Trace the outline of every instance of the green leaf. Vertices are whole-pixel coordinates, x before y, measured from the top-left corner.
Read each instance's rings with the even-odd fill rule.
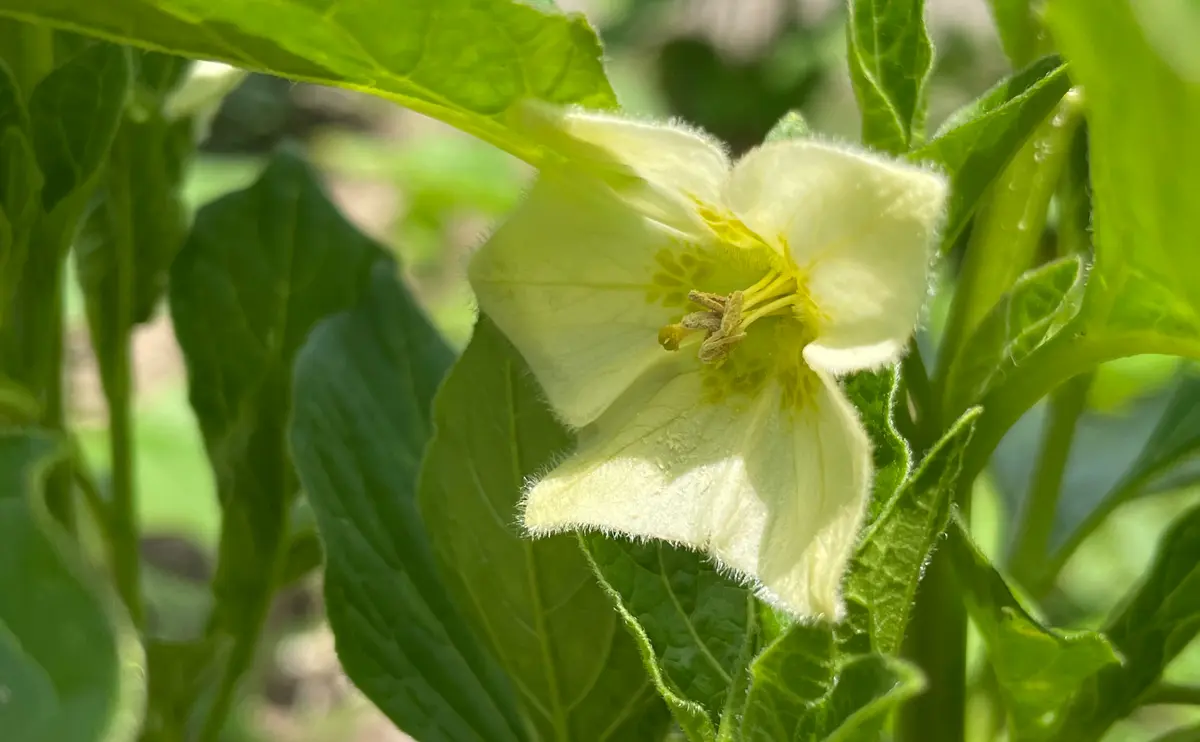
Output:
[[[970,441],[980,410],[974,409],[964,414],[933,447],[863,535],[843,585],[848,617],[839,627],[839,641],[854,653],[877,652],[894,655],[899,650],[924,567],[937,541],[945,530],[966,447]]]
[[[75,245],[78,277],[84,293],[89,326],[106,392],[112,396],[115,357],[134,325],[150,319],[167,285],[167,272],[186,235],[186,216],[179,192],[185,168],[194,146],[191,121],[167,121],[160,109],[170,80],[177,79],[182,60],[155,54],[141,54],[137,82],[137,103],[126,108],[97,189],[97,201]]]
[[[932,46],[924,22],[924,0],[850,0],[847,26],[849,62],[852,82],[862,115],[862,141],[869,146],[894,154],[900,154],[919,144],[924,137],[926,95],[925,86],[932,67]]]
[[[7,742],[131,742],[137,737],[145,695],[142,651],[131,626],[102,578],[87,569],[65,535],[58,532],[41,498],[42,479],[47,466],[63,453],[49,437],[35,433],[8,430],[0,433],[0,558],[0,727]]]
[[[983,319],[949,366],[944,384],[943,406],[948,414],[956,414],[982,399],[988,391],[997,386],[1028,356],[1062,329],[1078,313],[1084,288],[1085,274],[1082,260],[1074,256],[1053,261],[1024,274],[1001,300]]]
[[[668,719],[642,666],[637,647],[597,583],[575,536],[561,535],[532,541],[519,530],[517,508],[526,481],[551,465],[573,442],[553,416],[521,357],[486,317],[477,324],[473,338],[439,392],[434,407],[436,431],[423,463],[419,491],[420,504],[435,550],[453,594],[513,680],[525,710],[540,738],[556,740],[660,740]]]
[[[867,431],[873,447],[874,481],[866,522],[867,527],[873,524],[885,505],[890,501],[909,474],[910,452],[907,444],[896,429],[893,420],[899,394],[900,374],[898,366],[893,366],[882,370],[859,372],[846,377],[841,382],[844,393],[858,411],[860,419]]]
[[[782,740],[824,740],[828,742],[877,739],[888,714],[902,702],[921,692],[925,684],[919,670],[907,662],[878,654],[841,656],[832,631],[827,625],[796,625],[766,649],[752,664],[753,678],[741,727],[742,738],[748,742],[778,742]]]
[[[646,668],[679,724],[691,740],[714,740],[723,717],[741,705],[745,691],[746,673],[756,647],[759,604],[749,590],[721,575],[714,564],[700,553],[657,541],[635,542],[590,533],[581,537],[592,563],[638,642]]]
[[[1126,716],[1138,706],[1140,698],[1158,679],[1166,667],[1200,632],[1200,517],[1200,508],[1194,508],[1178,518],[1160,541],[1157,555],[1144,580],[1122,603],[1116,614],[1106,622],[1103,632],[1125,659],[1123,666],[1102,668],[1081,690],[1063,725],[1059,739],[1084,742],[1099,739],[1112,723]]]
[[[375,264],[370,292],[355,308],[323,321],[313,332],[296,362],[294,415],[289,435],[297,469],[321,532],[326,550],[325,588],[327,608],[341,661],[353,681],[402,729],[421,740],[528,740],[503,673],[476,641],[437,574],[437,566],[416,506],[416,482],[421,453],[431,434],[430,406],[436,387],[452,360],[452,354],[400,284],[396,265],[381,260]]]
[[[328,201],[308,167],[292,155],[279,154],[253,186],[208,204],[198,213],[192,231],[172,267],[169,296],[174,327],[187,364],[191,404],[197,416],[215,477],[222,510],[222,531],[214,590],[218,603],[217,626],[241,637],[258,625],[279,565],[288,510],[298,490],[284,435],[292,405],[292,361],[313,327],[323,318],[354,305],[368,284],[372,266],[384,257],[383,249],[353,228]]]
[[[1200,213],[1194,207],[1192,195],[1200,186],[1200,141],[1193,135],[1200,125],[1200,80],[1183,77],[1149,42],[1128,0],[1064,0],[1047,5],[1048,20],[1077,80],[1085,88],[1094,210],[1095,264],[1089,284],[1090,329],[1112,336],[1131,333],[1180,339],[1192,346],[1200,339],[1200,283],[1192,279],[1200,272]]]
[[[197,58],[220,60],[249,69],[296,79],[371,92],[458,127],[515,154],[536,162],[541,147],[510,128],[509,114],[522,98],[608,109],[617,103],[603,71],[600,43],[584,18],[513,0],[359,0],[353,3],[313,0],[111,0],[100,3],[80,3],[75,0],[0,0],[0,12],[25,20],[64,27],[121,42]]]
[[[947,249],[959,236],[985,195],[989,186],[1001,173],[1038,126],[1046,119],[1070,86],[1065,67],[1057,57],[1045,57],[999,83],[967,106],[950,116],[934,138],[907,156],[913,161],[930,163],[944,170],[951,178],[951,191],[946,224],[943,230],[943,244]]]
[[[1008,712],[1010,737],[1015,741],[1048,739],[1062,721],[1062,710],[1087,678],[1104,666],[1121,662],[1105,637],[1093,631],[1064,631],[1046,627],[1030,615],[1016,599],[1003,578],[976,547],[961,520],[955,517],[949,529],[946,545],[968,610],[988,649],[988,655]]]
[[[45,180],[41,195],[43,211],[49,212],[66,197],[89,182],[104,160],[117,130],[131,82],[131,67],[128,50],[112,44],[94,43],[54,70],[34,88],[28,105],[34,150]]]
[[[1003,48],[1013,65],[1020,66],[1027,64],[1037,56],[1039,49],[1047,43],[1046,35],[1040,23],[1035,16],[1032,0],[989,0],[990,8],[995,21]]]
[[[765,142],[782,141],[804,138],[811,136],[812,132],[811,128],[800,112],[794,110],[788,112],[778,120],[765,137]]]

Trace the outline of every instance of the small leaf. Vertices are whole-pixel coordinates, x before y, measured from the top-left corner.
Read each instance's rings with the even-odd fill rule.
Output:
[[[899,392],[900,375],[898,367],[893,366],[879,371],[859,372],[844,378],[841,383],[846,396],[855,406],[872,442],[874,471],[873,493],[870,500],[866,526],[873,524],[883,507],[890,501],[909,474],[910,452],[907,444],[896,429],[893,420]]]
[[[766,649],[752,664],[753,679],[741,728],[742,739],[748,742],[778,742],[782,740],[820,740],[845,742],[878,738],[888,714],[901,703],[924,689],[924,681],[918,669],[903,660],[876,654],[841,656],[832,631],[827,625],[796,625]]]
[[[132,742],[138,735],[145,694],[142,650],[116,597],[107,588],[103,579],[86,569],[74,547],[56,528],[41,499],[42,474],[49,463],[62,455],[51,439],[41,434],[9,430],[0,432],[0,555],[0,729],[6,742]]]
[[[1044,121],[1070,87],[1065,65],[1057,57],[1045,57],[1002,81],[946,120],[935,138],[908,155],[910,160],[932,164],[944,170],[951,178],[951,192],[946,223],[942,236],[944,246],[952,245],[969,221],[990,185],[1001,173],[1038,126]]]
[[[1058,739],[1085,741],[1099,739],[1114,722],[1126,716],[1136,708],[1142,695],[1157,681],[1166,667],[1200,632],[1200,559],[1200,508],[1194,508],[1178,518],[1160,541],[1158,552],[1142,583],[1122,603],[1116,614],[1106,622],[1103,632],[1125,659],[1123,666],[1103,668],[1087,682],[1070,708]]]
[[[777,121],[765,137],[765,142],[784,141],[792,139],[799,139],[811,136],[811,128],[800,112],[792,110],[787,113]]]
[[[1054,261],[1022,275],[1013,287],[983,319],[952,362],[946,375],[943,404],[947,414],[954,414],[980,401],[989,390],[1002,383],[1007,375],[1037,348],[1055,335],[1079,311],[1085,276],[1083,263],[1077,256]]]
[[[313,327],[323,318],[352,306],[367,286],[373,264],[384,258],[383,249],[353,228],[328,201],[309,168],[293,156],[280,153],[250,188],[224,197],[200,209],[189,237],[171,268],[170,299],[173,322],[188,369],[190,397],[216,478],[222,513],[222,530],[214,589],[218,602],[217,625],[238,634],[256,623],[257,606],[268,597],[279,562],[288,509],[298,490],[284,435],[292,404],[291,362]]]
[[[375,264],[370,292],[356,308],[325,320],[313,332],[297,360],[291,442],[298,470],[326,547],[325,587],[327,608],[340,659],[352,680],[402,729],[420,740],[526,740],[522,723],[515,712],[512,693],[497,663],[482,650],[438,577],[435,559],[416,507],[416,480],[420,457],[432,430],[429,408],[437,385],[452,360],[450,351],[401,286],[394,264],[382,260]]]
[[[849,616],[839,627],[839,641],[855,654],[871,651],[894,655],[899,650],[925,564],[948,522],[951,501],[961,468],[963,455],[973,433],[980,410],[972,409],[963,415],[933,447],[863,535],[844,582],[843,588]]]
[[[540,391],[520,356],[486,317],[478,323],[473,338],[436,397],[434,416],[436,431],[425,457],[419,488],[420,507],[451,591],[515,683],[527,716],[542,738],[560,740],[660,740],[668,718],[643,669],[636,645],[597,583],[576,538],[567,534],[532,540],[520,531],[517,508],[527,479],[542,471],[572,445],[572,438],[547,408]]]
[[[35,153],[45,181],[41,196],[43,210],[49,212],[67,196],[88,183],[103,162],[116,133],[131,81],[131,67],[128,49],[103,42],[92,44],[47,75],[33,90],[29,103],[29,115]]]
[[[850,0],[847,26],[849,62],[852,82],[862,115],[862,140],[866,145],[894,154],[900,154],[919,144],[924,135],[926,96],[925,86],[932,67],[932,46],[924,22],[924,0]]]
[[[1090,631],[1065,631],[1045,627],[1022,608],[1003,578],[974,544],[961,520],[955,517],[948,531],[947,548],[968,610],[988,649],[990,662],[1008,711],[1010,737],[1015,741],[1048,739],[1062,721],[1062,711],[1085,680],[1102,667],[1121,662],[1103,635]]]
[[[743,702],[745,675],[755,650],[759,604],[748,590],[725,577],[702,554],[657,541],[635,542],[590,533],[581,537],[592,562],[638,642],[647,669],[687,737],[695,741],[714,740],[723,715]]]
[[[518,101],[528,98],[559,104],[577,104],[594,108],[615,108],[616,100],[603,71],[601,45],[585,18],[515,0],[358,0],[352,3],[311,2],[303,0],[248,3],[244,0],[126,0],[120,3],[81,3],[74,0],[0,0],[0,13],[193,58],[224,61],[240,67],[296,79],[371,92],[458,127],[515,154],[536,161],[541,146],[509,129],[508,116]]]

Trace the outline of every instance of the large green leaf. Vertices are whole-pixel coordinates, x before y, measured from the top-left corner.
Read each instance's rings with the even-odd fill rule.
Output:
[[[1200,336],[1200,283],[1193,279],[1200,271],[1200,255],[1194,247],[1200,240],[1200,211],[1194,208],[1193,194],[1200,185],[1200,142],[1194,135],[1200,123],[1200,80],[1185,78],[1149,44],[1128,0],[1065,0],[1049,4],[1048,16],[1056,37],[1072,67],[1072,75],[1085,89],[1091,159],[1096,259],[1091,282],[1093,324],[1111,334],[1137,332],[1174,336],[1193,342]]]
[[[132,742],[138,734],[145,695],[142,652],[132,628],[102,577],[87,569],[65,535],[58,533],[41,499],[42,475],[48,463],[61,456],[52,439],[36,433],[9,430],[0,433],[0,544],[0,689],[0,729],[5,742]]]
[[[49,212],[68,195],[89,181],[103,162],[117,130],[131,80],[131,65],[128,50],[114,44],[94,43],[55,69],[36,86],[29,101],[29,115],[34,147],[40,169],[45,179],[41,194],[43,210]]]
[[[417,510],[416,485],[420,456],[432,431],[430,407],[436,387],[452,360],[452,354],[400,284],[396,265],[382,260],[375,265],[371,289],[358,306],[324,321],[315,329],[296,362],[293,422],[289,433],[297,469],[323,537],[326,553],[325,587],[327,608],[340,658],[350,677],[400,728],[422,740],[528,740],[510,688],[496,662],[483,651],[438,576],[436,561]]]
[[[947,247],[956,240],[969,221],[991,184],[999,175],[1067,91],[1070,85],[1064,64],[1057,57],[1045,57],[1005,79],[950,117],[931,141],[908,155],[911,160],[935,164],[950,176],[952,185],[946,224],[943,230],[943,245]]]
[[[1077,256],[1051,262],[1022,276],[1012,288],[978,325],[949,365],[943,387],[943,408],[948,415],[954,415],[981,400],[990,389],[998,385],[1029,355],[1061,329],[1078,312],[1082,296],[1085,276],[1084,264]]]
[[[755,659],[752,666],[753,677],[741,726],[741,736],[747,742],[779,742],[783,740],[820,740],[845,742],[878,739],[887,715],[901,703],[923,690],[924,681],[918,669],[903,660],[876,654],[844,656],[840,654],[832,631],[827,625],[795,625]]]
[[[1003,578],[976,547],[961,520],[954,518],[948,531],[947,546],[961,591],[971,616],[989,650],[989,660],[1007,708],[1010,738],[1016,741],[1048,739],[1062,721],[1062,710],[1087,678],[1106,665],[1118,663],[1119,659],[1106,639],[1094,631],[1066,631],[1048,628],[1027,613],[1014,596]]]
[[[539,146],[508,127],[511,110],[523,98],[604,108],[615,106],[615,99],[603,71],[600,43],[584,18],[517,0],[360,0],[350,3],[333,0],[109,0],[90,4],[69,0],[0,0],[0,13],[35,22],[52,24],[126,43],[197,58],[222,60],[252,70],[375,93],[454,125],[527,159],[539,158]]]
[[[932,65],[932,47],[924,21],[924,0],[850,0],[847,26],[848,50],[851,78],[862,115],[862,140],[866,145],[895,154],[902,153],[919,144],[924,137],[926,97],[925,87]]]
[[[1100,738],[1111,724],[1132,712],[1142,696],[1157,680],[1167,666],[1200,632],[1200,518],[1200,508],[1194,508],[1178,518],[1160,542],[1158,553],[1143,583],[1137,587],[1103,628],[1103,632],[1125,659],[1124,665],[1101,669],[1081,690],[1063,725],[1058,739],[1083,742]]]
[[[280,154],[272,162],[253,186],[206,205],[198,214],[192,230],[171,269],[169,297],[174,326],[187,365],[190,395],[215,475],[222,512],[222,528],[214,590],[217,600],[215,629],[243,638],[253,636],[261,622],[280,563],[288,509],[298,490],[286,443],[286,428],[292,405],[292,360],[314,326],[325,317],[354,305],[369,281],[372,266],[384,256],[383,249],[354,229],[330,204],[309,168],[291,154]]]
[[[655,541],[637,543],[590,533],[582,539],[600,577],[610,590],[623,618],[637,639],[647,669],[679,724],[692,741],[715,740],[724,715],[735,716],[744,700],[749,663],[756,648],[759,604],[748,590],[720,574],[715,565],[702,554]]]
[[[970,410],[937,442],[863,535],[844,582],[848,618],[839,628],[839,640],[853,653],[877,652],[893,655],[899,650],[925,564],[947,525],[954,490],[957,485],[964,452],[971,438],[979,410]]]
[[[525,710],[541,738],[555,740],[657,740],[665,732],[666,714],[642,665],[636,645],[596,581],[576,538],[566,534],[532,541],[519,530],[517,509],[526,481],[551,465],[573,442],[545,405],[541,392],[518,353],[486,317],[478,323],[471,342],[443,385],[435,404],[435,431],[422,470],[419,492],[420,507],[452,592],[515,683]]]

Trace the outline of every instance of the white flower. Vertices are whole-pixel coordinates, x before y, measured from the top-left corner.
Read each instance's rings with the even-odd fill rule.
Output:
[[[561,420],[580,431],[577,451],[527,490],[523,523],[534,536],[579,528],[661,539],[707,552],[727,569],[755,580],[763,597],[799,616],[841,617],[840,582],[857,537],[872,477],[869,439],[834,376],[896,362],[904,349],[926,294],[928,262],[948,187],[942,177],[899,162],[812,141],[768,142],[731,166],[721,148],[704,136],[677,128],[576,112],[561,115],[552,145],[566,156],[565,165],[546,167],[530,195],[474,257],[469,274],[480,305],[525,357]]]

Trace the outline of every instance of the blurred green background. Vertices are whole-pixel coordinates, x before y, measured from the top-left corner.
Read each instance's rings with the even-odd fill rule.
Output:
[[[485,238],[491,225],[517,203],[532,174],[529,168],[489,146],[427,118],[363,95],[252,75],[225,100],[188,175],[186,194],[192,209],[253,181],[268,151],[284,142],[300,145],[320,168],[334,200],[360,228],[396,251],[418,299],[450,340],[460,347],[468,339],[475,312],[463,272],[470,251]],[[841,3],[828,0],[560,0],[561,7],[586,12],[604,38],[611,77],[624,106],[634,114],[685,119],[721,137],[736,155],[757,143],[788,109],[799,109],[823,137],[857,140],[857,113],[845,66]],[[212,479],[187,399],[185,373],[164,311],[136,337],[138,480],[147,569],[145,577],[156,634],[185,637],[201,628],[219,518]],[[368,707],[339,672],[331,637],[320,621],[319,580],[314,575],[281,596],[254,686],[239,715],[235,737],[250,740],[381,742],[406,739]],[[1164,406],[1178,364],[1171,358],[1135,358],[1101,368],[1072,458],[1062,509],[1083,511],[1102,495],[1136,453]],[[1200,491],[1189,487],[1144,498],[1118,511],[1081,549],[1046,607],[1052,621],[1095,626],[1148,564],[1160,533],[1175,514],[1200,498]],[[930,130],[1009,71],[984,0],[927,0],[929,21],[938,56],[930,91]],[[1039,441],[1041,410],[1035,410],[1013,429],[976,494],[973,525],[986,548],[999,559]],[[78,291],[70,299],[69,389],[84,448],[102,481],[107,447],[104,405],[91,355]],[[1148,707],[1110,732],[1109,740],[1147,740],[1191,718],[1178,708]],[[1167,679],[1200,681],[1200,645],[1173,664]],[[922,329],[932,343],[954,285],[947,277]],[[982,709],[972,720],[982,735],[990,723]]]

